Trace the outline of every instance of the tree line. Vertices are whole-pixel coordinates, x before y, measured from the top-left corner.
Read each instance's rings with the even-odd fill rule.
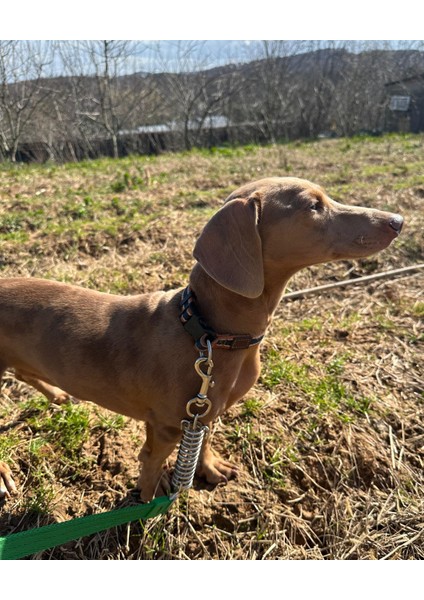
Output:
[[[0,160],[75,160],[106,155],[117,157],[133,152],[152,152],[224,143],[271,142],[301,138],[313,138],[321,134],[350,136],[361,131],[382,131],[388,103],[385,83],[424,72],[424,50],[422,42],[380,43],[297,41],[264,41],[247,47],[240,61],[225,55],[225,42],[213,65],[203,41],[148,42],[128,40],[32,41],[0,40]]]

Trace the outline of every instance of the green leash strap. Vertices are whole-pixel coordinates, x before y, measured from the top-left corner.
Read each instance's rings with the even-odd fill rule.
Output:
[[[169,497],[165,496],[159,497],[146,504],[142,504],[93,515],[78,518],[65,522],[48,525],[43,527],[13,534],[5,537],[0,537],[0,560],[15,560],[98,532],[139,519],[144,520],[166,513],[176,498],[175,494]]]

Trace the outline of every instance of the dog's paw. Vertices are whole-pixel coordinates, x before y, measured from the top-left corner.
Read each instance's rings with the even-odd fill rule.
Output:
[[[58,405],[69,404],[79,404],[80,402],[79,400],[70,395],[63,391],[58,388],[58,392],[52,396],[52,402]]]
[[[231,479],[236,477],[238,472],[237,466],[230,462],[223,459],[219,456],[209,451],[201,462],[197,470],[197,474],[211,484],[216,485],[222,483],[226,484]]]
[[[0,460],[0,499],[5,497],[9,497],[12,493],[16,492],[16,486],[13,479],[11,471],[8,465]]]

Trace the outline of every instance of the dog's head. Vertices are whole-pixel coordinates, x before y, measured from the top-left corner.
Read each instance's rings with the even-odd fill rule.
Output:
[[[345,205],[331,200],[321,187],[305,180],[294,178],[267,178],[245,185],[233,192],[227,199],[224,205],[206,225],[195,246],[194,256],[206,272],[222,286],[244,296],[252,298],[258,297],[264,289],[267,271],[293,273],[304,267],[337,259],[359,258],[371,255],[387,247],[400,233],[404,221],[400,215],[368,208]]]

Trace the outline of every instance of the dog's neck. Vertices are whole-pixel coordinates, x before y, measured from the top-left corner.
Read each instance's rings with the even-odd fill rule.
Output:
[[[263,335],[271,322],[273,314],[280,301],[286,285],[294,272],[280,273],[277,279],[274,274],[265,272],[265,285],[263,293],[257,298],[247,298],[224,288],[208,275],[197,262],[190,275],[190,286],[195,294],[199,312],[215,330],[224,333],[248,333],[253,336]],[[274,283],[278,279],[279,284]]]

